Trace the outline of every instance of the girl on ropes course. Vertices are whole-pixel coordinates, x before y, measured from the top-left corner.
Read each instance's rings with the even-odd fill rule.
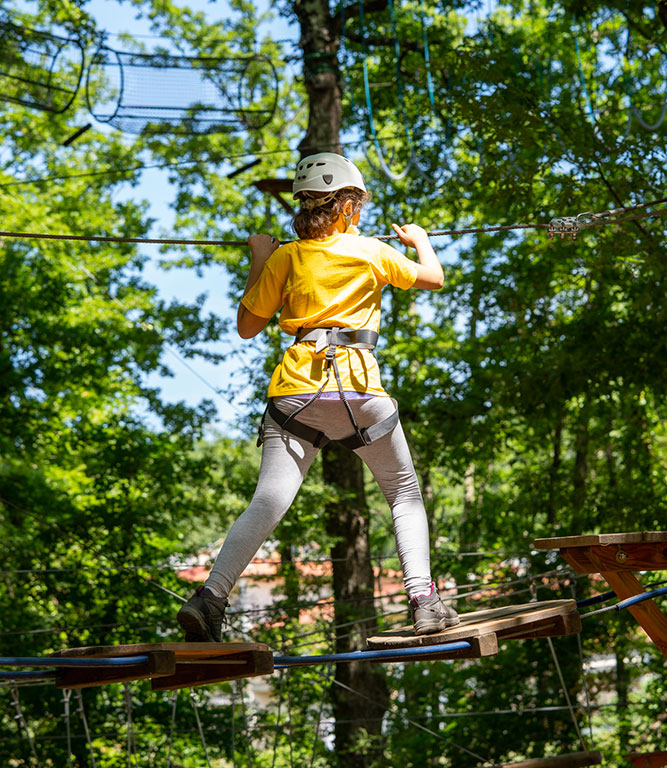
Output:
[[[431,576],[428,525],[420,488],[394,400],[382,388],[377,360],[371,351],[377,344],[383,286],[437,290],[443,286],[443,271],[424,229],[414,224],[392,227],[403,244],[416,249],[419,264],[377,239],[361,236],[357,229],[363,204],[370,199],[361,174],[354,164],[336,153],[317,153],[298,162],[292,193],[301,205],[292,224],[300,239],[283,245],[266,234],[247,238],[252,258],[246,288],[238,310],[237,327],[242,339],[257,336],[281,307],[280,327],[295,338],[272,375],[268,391],[269,402],[261,424],[258,444],[264,444],[256,491],[249,506],[232,525],[207,580],[179,611],[177,618],[189,642],[219,642],[229,595],[244,569],[289,509],[320,447],[335,439],[354,451],[369,466],[391,509],[397,546],[416,634],[429,634],[460,623],[456,611],[442,603]]]

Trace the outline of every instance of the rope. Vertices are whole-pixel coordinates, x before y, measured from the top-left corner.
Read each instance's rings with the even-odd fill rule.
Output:
[[[627,51],[629,51],[631,38],[629,25],[627,29],[626,50],[623,59],[623,76],[627,94],[630,101],[632,113],[630,117],[634,115],[641,127],[650,132],[657,132],[662,125],[667,114],[667,92],[665,98],[662,104],[662,109],[658,119],[653,125],[646,122],[633,102],[633,91],[630,76],[630,66],[627,57]]]
[[[430,54],[424,5],[424,0],[421,0],[419,8],[424,52],[424,59],[426,71],[428,96],[432,111],[435,112],[435,96],[432,73]]]
[[[230,246],[247,245],[246,241],[214,240],[195,240],[172,238],[165,239],[157,238],[146,238],[111,236],[97,236],[62,234],[22,233],[8,232],[0,232],[0,237],[28,239],[55,240],[73,241],[127,243],[148,244],[191,245]]]
[[[17,713],[14,719],[18,722],[19,728],[19,733],[22,728],[26,733],[32,757],[36,765],[40,768],[40,763],[37,754],[34,742],[33,737],[27,725],[20,703],[20,698],[16,685],[10,685],[10,693]]]
[[[390,169],[386,162],[380,144],[374,121],[368,69],[368,61],[369,53],[366,38],[366,30],[363,0],[359,0],[359,17],[361,29],[363,53],[362,63],[364,90],[367,116],[372,139],[378,158],[381,171],[392,181],[400,181],[406,177],[414,161],[414,150],[410,144],[410,156],[404,169],[400,173],[396,173]],[[389,0],[390,12],[394,45],[394,51],[396,66],[400,78],[400,49],[395,31],[395,20],[393,12],[393,1]],[[367,150],[367,145],[364,145],[369,163],[374,167]],[[401,88],[399,83],[399,93]]]
[[[168,748],[166,768],[171,768],[172,751],[173,743],[173,739],[175,728],[176,712],[179,693],[178,689],[173,692],[171,697],[172,701],[172,706],[170,730],[168,744]]]
[[[197,726],[204,751],[205,758],[208,768],[211,768],[206,741],[198,709],[195,692],[191,688],[190,693],[190,697],[194,712]]]
[[[116,566],[105,566],[81,565],[74,568],[36,568],[14,569],[0,569],[0,575],[74,573],[118,570]],[[457,552],[443,553],[448,557],[454,558],[471,557],[492,557],[504,560],[532,555],[541,555],[547,552],[526,551],[513,553],[490,551],[482,551],[478,552]],[[191,564],[185,562],[172,565],[168,564],[152,565],[135,565],[131,563],[124,563],[124,569],[167,571],[177,573],[190,568]],[[339,562],[348,562],[345,558],[303,558],[294,558],[293,563],[308,564],[325,564]],[[387,560],[398,560],[397,555],[378,555],[360,559],[364,562],[376,562],[380,563]],[[273,558],[267,557],[262,558],[256,557],[252,559],[251,564],[257,564],[264,563],[280,565],[281,563]]]
[[[606,602],[611,599],[617,596],[615,591],[609,591],[584,600],[577,601],[577,607],[580,608],[595,604],[602,602]],[[653,589],[667,583],[667,580],[647,584],[644,589]]]
[[[229,247],[240,246],[246,247],[248,242],[237,240],[197,240],[170,238],[134,238],[118,236],[105,236],[35,233],[0,231],[0,238],[101,242],[133,243],[144,244],[167,244]],[[487,227],[473,227],[461,229],[437,230],[427,232],[428,237],[454,236],[487,233],[516,230],[546,229],[550,226],[545,223],[529,223]],[[623,223],[667,214],[667,208],[659,211],[645,213],[640,215],[613,219],[613,222],[590,221],[581,225],[585,227],[600,226],[611,223]],[[592,214],[598,217],[616,215],[620,212],[630,211],[665,203],[667,198],[646,203],[607,211],[600,214]],[[397,234],[371,236],[382,241],[399,239]],[[293,241],[284,241],[283,244]]]
[[[246,735],[246,751],[248,762],[248,767],[252,768],[251,741],[248,735],[249,731],[248,722],[246,711],[244,691],[244,681],[242,679],[235,682],[239,689],[242,716],[244,731]]]
[[[78,709],[82,722],[89,752],[92,768],[97,768],[95,758],[92,741],[85,712],[81,689],[76,689],[76,695],[79,703]]]
[[[416,156],[407,119],[406,107],[404,93],[404,89],[400,64],[401,62],[401,55],[400,42],[398,32],[398,24],[394,0],[388,0],[388,5],[394,52],[397,92],[397,98],[400,115],[402,119],[404,132],[407,143],[410,150],[410,159],[408,163],[408,167],[410,167],[410,160],[416,165]]]
[[[0,672],[0,681],[21,682],[37,682],[51,680],[55,679],[57,674],[55,671],[48,671],[43,673],[39,672],[25,671],[15,671],[13,672]]]
[[[576,716],[562,672],[552,639],[551,637],[546,637],[560,682],[561,689],[564,695],[570,715],[576,731],[583,751],[586,751],[586,746],[582,736]],[[537,603],[537,586],[534,580],[531,585],[531,590],[533,594],[533,598]]]
[[[232,691],[231,704],[231,744],[232,764],[232,768],[236,768],[236,717],[235,712],[237,691],[234,682],[231,686]],[[249,635],[249,632],[243,632],[244,635]]]
[[[291,691],[289,683],[290,678],[288,670],[286,692],[287,716],[287,720],[289,727],[289,744],[290,764],[290,768],[294,768],[293,732],[292,723]]]
[[[488,762],[486,759],[474,752],[458,744],[421,724],[399,710],[398,705],[390,701],[388,710],[402,718],[405,722],[421,731],[426,733],[440,740],[475,758],[481,763]],[[376,700],[345,684],[326,673],[320,672],[316,673],[352,694],[369,702],[385,711],[385,706]]]
[[[594,134],[597,139],[601,141],[602,137],[600,133],[597,118],[595,114],[590,96],[588,90],[584,74],[578,37],[576,30],[573,25],[572,32],[574,38],[576,57],[581,85],[582,85],[585,101],[589,112],[594,129]],[[577,22],[576,15],[572,17],[575,25]]]
[[[667,594],[667,585],[653,590],[629,597],[611,606],[609,606],[582,614],[581,619],[611,611],[619,611],[645,601],[662,595]]]
[[[546,637],[559,678],[562,690],[566,700],[567,706],[569,711],[583,751],[586,751],[586,745],[581,732],[579,726],[574,709],[572,705],[562,672],[555,650],[552,638],[550,637]]]
[[[124,703],[126,712],[127,724],[127,742],[128,768],[132,768],[133,762],[136,767],[137,753],[133,722],[133,710],[132,703],[131,686],[128,682],[124,682],[123,687]]]
[[[559,706],[537,707],[520,707],[512,709],[478,711],[460,712],[449,712],[441,714],[434,714],[414,719],[421,720],[442,720],[475,717],[490,717],[510,715],[524,717],[532,715],[536,716],[546,713],[555,713],[568,711],[568,707],[564,705]],[[618,710],[618,704],[600,704],[591,708],[595,711],[601,711],[608,708]],[[628,708],[646,709],[646,701],[627,704]],[[575,704],[575,709],[584,709],[583,705]],[[323,721],[329,723],[337,722],[332,718]],[[339,723],[350,722],[345,720],[338,720]],[[378,721],[382,722],[384,718],[377,718]],[[375,720],[372,718],[368,718],[370,721]]]
[[[271,768],[275,768],[275,763],[277,755],[278,742],[278,738],[280,730],[280,722],[283,693],[285,670],[281,668],[279,675],[279,683],[278,702],[276,718],[276,723],[274,731],[273,748],[273,754]],[[286,674],[290,674],[288,670]]]
[[[75,668],[79,667],[92,668],[112,666],[134,666],[148,661],[148,655],[133,656],[110,658],[43,657],[0,657],[0,666],[16,666],[45,667],[49,666],[67,668]]]
[[[455,642],[409,648],[401,648],[390,650],[365,650],[334,654],[327,654],[308,656],[287,655],[283,656],[274,656],[274,668],[279,668],[316,665],[331,663],[340,663],[364,661],[387,661],[397,659],[404,659],[415,658],[452,651],[467,649],[471,647],[468,641],[457,641]]]
[[[583,646],[581,638],[581,633],[577,632],[576,635],[578,652],[581,666],[583,686],[585,695],[586,707],[585,709],[587,718],[589,734],[589,739],[592,746],[595,744],[593,733],[591,710],[591,702],[583,650]],[[570,585],[570,589],[573,598],[576,602],[576,582],[573,580]],[[577,607],[580,605],[577,602]]]
[[[64,718],[65,724],[67,748],[67,762],[68,768],[72,768],[72,761],[71,759],[72,747],[70,713],[70,702],[72,690],[70,689],[63,689],[63,698],[64,714],[61,716]]]
[[[110,168],[99,171],[91,171],[74,174],[67,174],[16,180],[9,182],[0,183],[0,188],[57,181],[127,173],[136,173],[142,170],[161,169],[166,169],[186,164],[199,163],[203,161],[193,159],[157,164],[143,164],[123,169],[114,169]],[[214,163],[252,156],[258,157],[279,154],[294,154],[296,150],[286,147],[282,149],[258,151],[250,151],[237,154],[231,154],[221,158],[215,158],[210,161]],[[332,150],[339,146],[357,146],[367,143],[365,139],[344,141],[334,144],[321,146]],[[390,139],[399,138],[399,133],[386,137]]]
[[[310,764],[309,768],[314,768],[314,764],[319,740],[319,732],[321,725],[324,706],[326,698],[323,692],[320,698],[320,705],[318,709],[317,717],[313,741],[313,745]]]

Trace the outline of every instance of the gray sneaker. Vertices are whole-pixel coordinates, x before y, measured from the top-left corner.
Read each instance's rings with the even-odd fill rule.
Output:
[[[431,634],[459,624],[460,620],[456,612],[453,608],[444,605],[441,600],[437,589],[433,583],[430,594],[417,596],[409,601],[414,627],[415,635]]]
[[[195,592],[177,614],[177,621],[185,631],[185,642],[221,642],[221,635],[222,625],[225,620],[225,610],[228,605],[228,600],[218,597],[209,589],[201,584]]]

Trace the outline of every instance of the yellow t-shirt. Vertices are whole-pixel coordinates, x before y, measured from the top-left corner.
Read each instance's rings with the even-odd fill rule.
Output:
[[[268,258],[258,280],[241,301],[251,313],[264,318],[272,317],[282,306],[279,324],[287,334],[296,335],[299,329],[336,326],[379,331],[382,287],[389,284],[402,289],[410,288],[416,280],[418,265],[390,246],[374,238],[363,237],[349,231],[318,239],[300,240],[281,246]],[[315,354],[315,342],[304,342],[289,347],[274,372],[268,390],[269,397],[317,392],[324,379],[325,350]],[[371,350],[360,350],[339,346],[335,352],[344,390],[386,396],[381,384],[378,363]],[[332,373],[324,391],[338,391],[336,380]]]

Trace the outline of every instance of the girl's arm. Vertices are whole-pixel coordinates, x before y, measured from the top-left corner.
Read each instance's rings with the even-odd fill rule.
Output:
[[[257,281],[267,260],[280,244],[278,240],[267,235],[253,235],[248,238],[248,244],[251,254],[251,263],[248,277],[243,295],[244,297]],[[257,335],[266,327],[270,318],[263,318],[251,312],[240,302],[237,315],[237,328],[239,335],[243,338],[251,338]]]
[[[413,224],[408,224],[401,227],[393,223],[392,227],[403,244],[416,249],[419,262],[417,276],[413,287],[430,290],[438,290],[442,288],[444,281],[444,275],[442,267],[432,247],[426,231],[420,226]]]

